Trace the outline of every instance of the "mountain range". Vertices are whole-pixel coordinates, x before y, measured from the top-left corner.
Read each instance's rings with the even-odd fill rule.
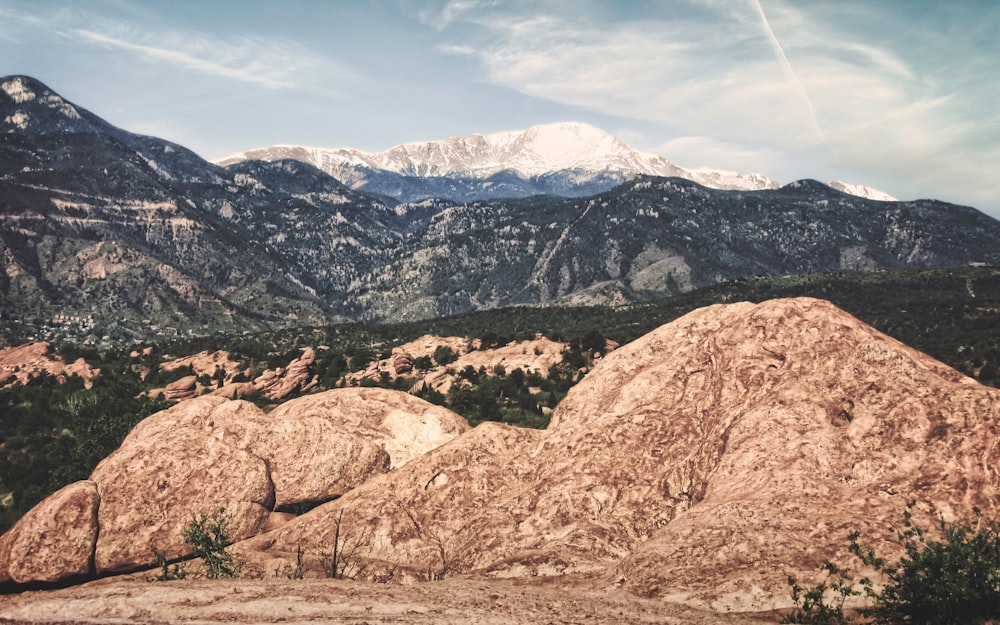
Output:
[[[251,158],[212,164],[178,144],[121,130],[63,98],[32,77],[0,77],[0,322],[6,335],[65,334],[122,340],[160,335],[232,332],[337,321],[417,319],[512,305],[618,304],[657,298],[744,276],[794,274],[837,268],[870,269],[1000,263],[1000,223],[974,209],[932,200],[897,202],[858,197],[810,179],[776,188],[764,177],[730,175],[727,190],[705,186],[722,172],[688,171],[632,150],[611,136],[584,125],[567,124],[397,148],[377,157],[356,152],[342,163],[374,178],[340,180],[306,158]],[[399,201],[405,186],[427,190],[450,184],[458,196],[439,193],[417,201]],[[544,196],[522,187],[525,180],[548,186]],[[373,181],[384,175],[400,184],[398,192]]]
[[[747,174],[708,168],[690,169],[682,168],[657,155],[637,151],[607,132],[584,123],[565,122],[530,127],[526,130],[474,135],[429,142],[403,144],[379,153],[367,152],[346,148],[332,149],[282,145],[250,150],[217,161],[218,165],[226,166],[249,160],[275,161],[293,159],[314,165],[351,188],[389,196],[403,202],[413,202],[431,198],[443,198],[458,202],[548,194],[575,197],[593,195],[610,189],[638,175],[684,178],[714,189],[751,191],[779,188],[779,183],[760,173]],[[895,201],[895,197],[863,185],[831,181],[827,185],[840,191],[876,200]]]

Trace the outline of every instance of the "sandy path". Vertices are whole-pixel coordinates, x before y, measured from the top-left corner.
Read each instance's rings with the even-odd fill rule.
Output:
[[[660,601],[639,598],[623,592],[584,589],[559,580],[534,583],[530,580],[492,581],[456,579],[410,585],[374,584],[329,580],[187,580],[163,583],[118,579],[102,580],[64,589],[0,596],[0,624],[9,625],[27,623],[91,624],[230,623],[348,623],[356,625],[408,624],[483,625],[605,624],[628,625],[633,624],[748,625],[777,622],[775,615],[724,615]]]

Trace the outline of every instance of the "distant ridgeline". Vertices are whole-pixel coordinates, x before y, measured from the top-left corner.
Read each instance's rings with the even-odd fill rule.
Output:
[[[538,196],[515,198],[426,199],[410,202],[355,189],[313,165],[295,160],[240,160],[224,167],[206,161],[180,145],[118,129],[28,77],[0,77],[0,249],[6,270],[0,273],[0,325],[9,340],[70,338],[97,344],[249,332],[351,321],[399,321],[436,318],[510,306],[618,305],[655,300],[727,281],[754,276],[797,275],[829,270],[1000,265],[1000,223],[975,209],[929,200],[896,202],[867,199],[809,180],[761,190],[719,190],[684,178],[653,176],[627,150],[590,130],[571,126],[535,132],[569,132],[615,156],[600,184],[583,197]],[[773,186],[752,176],[736,182],[750,189]],[[93,323],[65,324],[55,318],[92,318]],[[599,164],[588,163],[587,177],[600,179]],[[550,176],[581,176],[580,169],[564,169]],[[632,174],[621,163],[635,162]],[[447,186],[450,175],[435,175]],[[677,167],[677,175],[695,175]]]

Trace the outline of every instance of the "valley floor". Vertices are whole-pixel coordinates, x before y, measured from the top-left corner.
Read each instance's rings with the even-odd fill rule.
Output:
[[[464,625],[474,623],[504,625],[563,623],[612,624],[619,625],[657,623],[696,625],[748,625],[777,622],[776,614],[721,614],[681,605],[640,598],[624,592],[596,590],[569,582],[569,578],[546,580],[474,580],[457,578],[409,585],[360,583],[334,580],[187,580],[158,583],[135,579],[111,578],[63,589],[0,596],[0,625],[15,625],[43,623],[67,625],[137,623],[145,624],[232,623],[349,623],[357,625],[408,624]]]

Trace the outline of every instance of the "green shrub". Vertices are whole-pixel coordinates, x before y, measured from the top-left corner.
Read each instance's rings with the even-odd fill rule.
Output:
[[[864,550],[859,543],[857,532],[851,534],[851,551],[885,577],[886,581],[880,592],[874,592],[869,583],[865,590],[874,600],[874,606],[868,612],[877,624],[909,623],[915,625],[973,625],[1000,618],[1000,522],[984,522],[977,508],[975,526],[940,521],[941,540],[927,540],[926,531],[914,524],[909,507],[905,513],[903,530],[897,535],[905,554],[896,563],[889,563],[875,555],[873,550]]]
[[[186,564],[183,562],[171,565],[163,552],[158,549],[153,543],[149,546],[154,555],[156,561],[156,565],[161,570],[158,574],[150,578],[150,581],[168,581],[184,579],[186,576]]]
[[[823,582],[804,592],[794,577],[789,576],[788,580],[795,606],[794,610],[782,619],[781,623],[805,625],[847,625],[852,621],[844,614],[844,604],[849,597],[861,595],[861,591],[855,589],[852,579],[847,572],[828,560],[821,566],[827,573],[830,583]]]
[[[185,542],[192,547],[192,555],[203,560],[207,570],[207,576],[212,579],[221,577],[238,578],[242,571],[242,563],[235,561],[231,553],[227,551],[230,541],[227,534],[230,518],[226,516],[224,508],[220,508],[216,514],[208,514],[202,513],[191,521],[183,532]]]
[[[905,553],[896,562],[890,562],[861,546],[858,531],[849,535],[851,553],[880,576],[879,583],[867,578],[858,580],[856,585],[847,571],[830,562],[824,564],[828,580],[804,592],[793,577],[789,578],[795,608],[780,622],[810,625],[844,625],[855,622],[855,617],[846,615],[843,609],[846,598],[863,594],[871,601],[869,606],[858,611],[864,622],[876,625],[979,625],[1000,620],[1000,523],[993,521],[985,522],[977,509],[975,525],[940,521],[940,540],[929,540],[926,530],[913,523],[911,503],[905,512],[902,529],[897,532],[897,541]]]

